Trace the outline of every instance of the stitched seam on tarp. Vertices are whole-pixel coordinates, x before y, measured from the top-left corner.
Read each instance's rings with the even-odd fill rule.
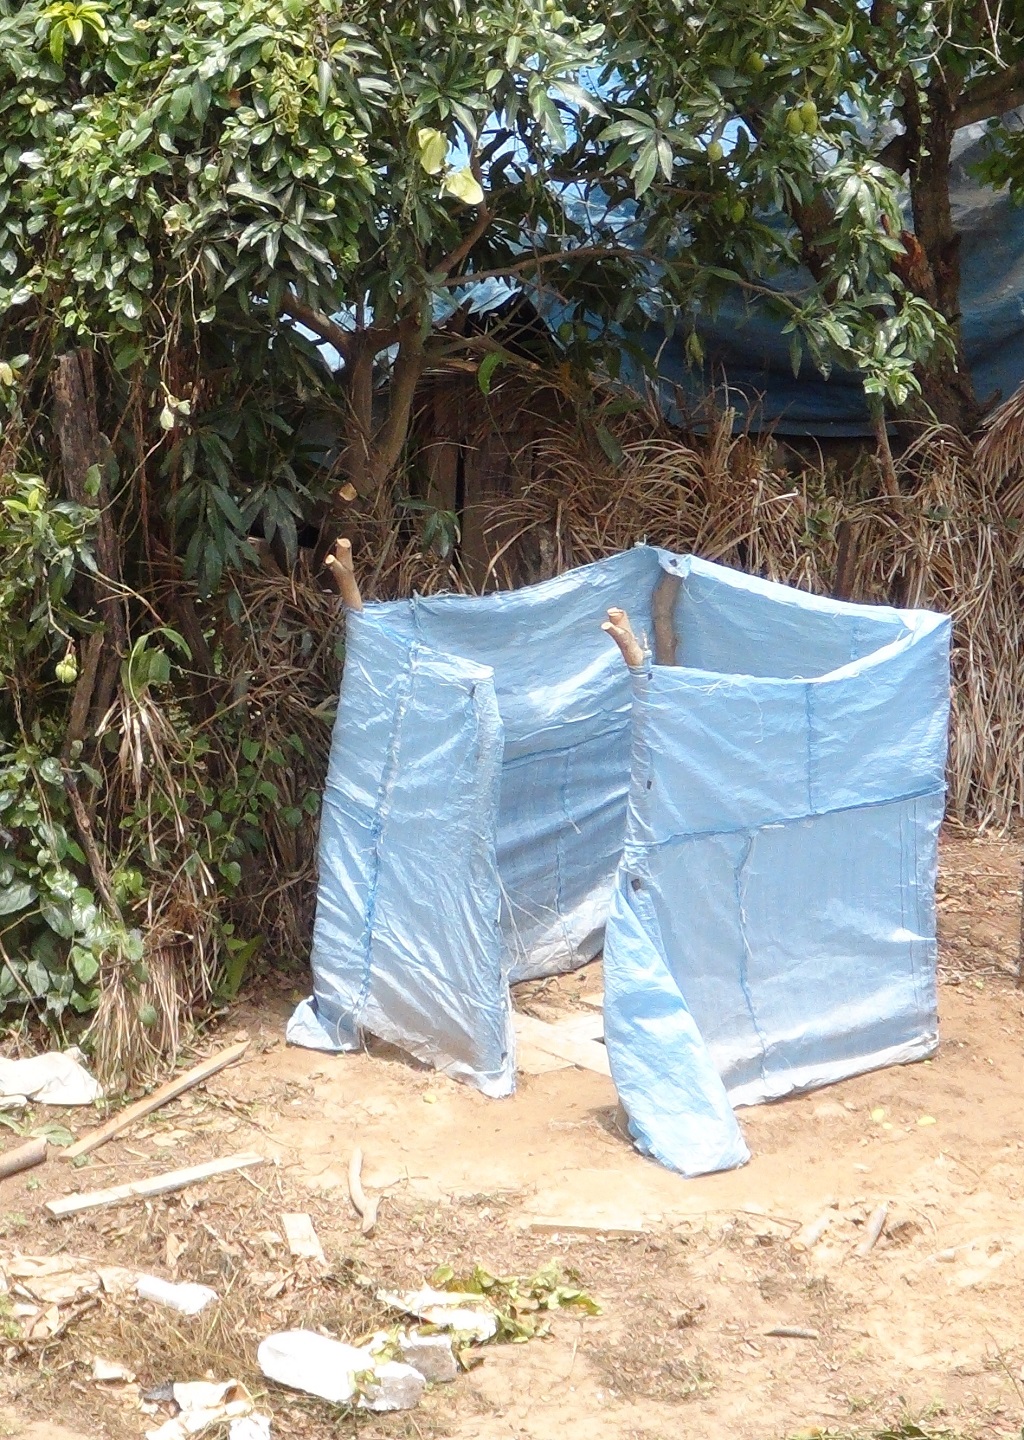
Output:
[[[812,730],[812,722],[811,687],[808,683],[804,688],[805,702],[806,746],[806,759],[807,773],[806,777],[808,810],[813,813],[814,807],[812,776],[813,753]]]
[[[947,787],[919,792],[912,792],[880,800],[826,810],[769,819],[755,825],[740,825],[730,829],[676,832],[653,841],[643,841],[627,838],[627,848],[650,852],[675,843],[715,838],[722,836],[753,834],[764,830],[801,823],[830,815],[844,814],[893,806],[945,795]]]
[[[744,899],[744,873],[752,852],[757,832],[751,832],[736,870],[735,875],[738,921],[742,946],[742,957],[739,969],[739,982],[760,1048],[759,1070],[762,1084],[767,1084],[766,1062],[767,1054],[767,1038],[758,1023],[749,982],[749,965],[753,952],[748,940]]]
[[[562,822],[555,833],[555,911],[562,934],[562,942],[568,955],[573,957],[573,948],[563,909],[563,872],[564,868],[563,841],[565,830],[571,823],[568,798],[572,749],[566,751],[559,797],[562,815]]]
[[[352,1023],[358,1025],[366,1007],[372,979],[373,934],[385,825],[389,813],[391,798],[399,772],[399,758],[402,724],[411,699],[416,652],[420,646],[411,646],[396,694],[393,721],[375,809],[372,830],[372,856],[366,906],[366,917],[363,935],[363,977]]]

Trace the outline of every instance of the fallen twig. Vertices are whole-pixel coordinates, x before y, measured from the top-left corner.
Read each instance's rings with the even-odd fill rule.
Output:
[[[361,1231],[363,1235],[371,1234],[376,1222],[379,1203],[379,1197],[367,1198],[361,1183],[362,1151],[358,1146],[352,1152],[348,1172],[348,1182],[350,1197],[354,1208],[361,1218]]]
[[[780,1326],[769,1329],[764,1332],[766,1336],[772,1337],[814,1340],[819,1339],[819,1333],[816,1329],[808,1328]]]
[[[791,1243],[794,1249],[801,1250],[810,1250],[821,1238],[831,1221],[833,1214],[832,1210],[827,1210],[815,1220],[802,1227],[798,1233],[792,1237]]]
[[[886,1222],[888,1211],[888,1205],[884,1203],[876,1207],[867,1221],[864,1237],[856,1248],[856,1254],[861,1257],[867,1256],[872,1250],[883,1232]]]

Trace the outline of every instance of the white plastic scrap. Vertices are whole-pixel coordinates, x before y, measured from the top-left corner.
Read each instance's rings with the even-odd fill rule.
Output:
[[[140,1274],[135,1282],[139,1297],[161,1304],[190,1316],[197,1315],[208,1305],[219,1299],[218,1293],[210,1287],[188,1282],[172,1283],[155,1276]]]
[[[370,1347],[355,1347],[311,1331],[295,1330],[270,1335],[260,1345],[256,1356],[264,1376],[278,1383],[337,1404],[346,1404],[354,1400],[359,1408],[380,1411],[412,1409],[421,1401],[426,1385],[424,1377],[411,1366],[398,1362],[377,1360]]]
[[[271,1432],[271,1420],[269,1416],[257,1413],[248,1416],[236,1418],[231,1421],[227,1440],[270,1440]]]
[[[83,1054],[76,1046],[64,1052],[53,1052],[22,1059],[0,1059],[0,1097],[25,1103],[29,1100],[48,1105],[77,1106],[89,1105],[102,1098],[103,1092],[97,1081],[82,1065]]]
[[[482,1303],[479,1294],[440,1291],[424,1286],[420,1290],[397,1293],[378,1291],[378,1299],[393,1309],[412,1316],[443,1329],[449,1329],[481,1342],[491,1339],[497,1333],[498,1323],[496,1315]]]
[[[179,1408],[179,1414],[157,1428],[146,1432],[146,1440],[185,1440],[216,1424],[220,1424],[250,1415],[253,1410],[253,1401],[245,1387],[235,1379],[224,1382],[208,1382],[204,1381],[175,1383],[172,1388],[173,1397]]]

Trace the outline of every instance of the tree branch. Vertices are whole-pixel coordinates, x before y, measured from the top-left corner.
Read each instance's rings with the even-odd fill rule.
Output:
[[[505,266],[479,271],[466,272],[446,278],[443,283],[448,286],[456,286],[492,278],[502,278],[527,271],[542,265],[568,263],[578,259],[619,258],[632,261],[642,259],[664,263],[664,256],[639,248],[634,249],[623,246],[610,246],[590,245],[554,252],[537,253],[518,261],[514,261]]]
[[[980,79],[966,89],[954,111],[953,122],[954,129],[959,129],[971,124],[1001,115],[1024,103],[1024,60],[1019,60],[1003,71]]]
[[[460,265],[491,224],[493,217],[491,210],[484,204],[479,208],[477,217],[473,225],[458,247],[447,256],[435,269],[435,274],[447,277]]]
[[[352,333],[344,330],[328,317],[313,309],[295,295],[289,295],[282,304],[282,311],[290,317],[310,330],[322,340],[332,345],[347,362],[352,342]]]
[[[994,118],[1024,104],[1024,59],[998,74],[984,77],[966,90],[953,111],[952,128],[958,130],[987,119]],[[912,149],[907,132],[893,137],[876,156],[879,163],[901,175],[908,169],[912,156]]]

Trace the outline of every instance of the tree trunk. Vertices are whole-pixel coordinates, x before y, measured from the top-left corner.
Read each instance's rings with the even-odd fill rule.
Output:
[[[94,601],[103,626],[103,645],[99,656],[82,668],[80,685],[90,685],[91,695],[74,695],[73,710],[77,716],[87,707],[89,718],[87,730],[95,731],[113,699],[119,668],[126,651],[127,631],[121,588],[120,546],[103,472],[104,447],[97,416],[93,354],[85,348],[59,357],[53,381],[53,425],[59,444],[67,493],[75,503],[98,508],[96,543],[97,575],[94,582]],[[99,467],[99,483],[94,496],[87,492],[87,476],[92,467]]]
[[[950,197],[950,177],[956,97],[942,78],[933,82],[927,93],[927,113],[922,111],[917,90],[909,80],[904,88],[904,115],[910,140],[909,181],[915,235],[903,238],[908,250],[904,281],[945,317],[952,331],[955,355],[942,357],[920,371],[923,400],[938,421],[970,432],[981,418],[963,348],[960,301],[960,238],[954,226]]]

